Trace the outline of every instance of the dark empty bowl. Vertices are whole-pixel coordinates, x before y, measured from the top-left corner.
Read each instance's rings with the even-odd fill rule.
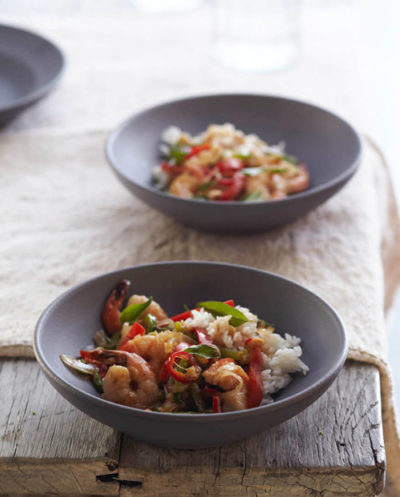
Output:
[[[64,58],[61,52],[54,44],[37,34],[13,26],[0,25],[0,125],[4,124],[13,118],[21,111],[41,98],[50,91],[58,80],[64,68]]]
[[[354,174],[360,161],[361,145],[359,136],[351,126],[335,115],[313,105],[283,98],[259,95],[227,94],[182,99],[155,106],[134,115],[115,129],[108,138],[106,149],[107,157],[114,171],[125,186],[135,195],[148,204],[180,222],[192,227],[220,233],[243,233],[269,229],[292,222],[316,207],[337,192]],[[152,186],[151,175],[153,167],[161,161],[159,151],[161,133],[168,126],[175,125],[192,134],[197,134],[205,129],[211,123],[221,124],[229,122],[247,134],[254,133],[271,145],[282,141],[286,142],[286,151],[306,163],[310,171],[311,183],[307,190],[280,200],[247,203],[235,201],[231,202],[206,201],[199,199],[183,199],[158,190]]]
[[[336,377],[344,362],[347,351],[346,335],[340,319],[331,307],[317,296],[294,282],[266,272],[242,266],[203,262],[168,262],[128,268],[103,275],[73,288],[56,299],[43,313],[37,325],[34,342],[36,356],[48,379],[61,395],[86,414],[139,440],[162,446],[194,448],[216,445],[242,439],[280,423],[302,411],[322,394]],[[211,299],[224,300],[231,298],[276,325],[277,332],[296,335],[302,339],[303,359],[310,369],[307,375],[295,375],[293,381],[275,396],[275,403],[247,410],[218,414],[176,414],[147,411],[115,404],[102,399],[88,380],[73,373],[59,359],[59,354],[79,355],[79,350],[91,344],[94,332],[101,328],[100,313],[106,297],[118,281],[125,277],[132,281],[132,293],[152,295],[171,315],[182,311],[183,304],[193,305],[198,301]]]

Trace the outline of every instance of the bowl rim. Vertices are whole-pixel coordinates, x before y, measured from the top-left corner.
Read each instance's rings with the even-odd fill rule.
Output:
[[[348,340],[346,331],[343,321],[334,309],[322,298],[310,290],[290,279],[271,272],[243,265],[218,262],[198,261],[178,260],[150,263],[130,266],[102,274],[76,285],[64,292],[51,302],[41,314],[34,331],[33,349],[36,358],[44,372],[56,383],[74,395],[99,406],[106,405],[110,407],[139,415],[145,415],[156,420],[173,420],[182,419],[200,422],[209,419],[234,419],[238,417],[258,416],[262,412],[266,414],[273,411],[288,408],[305,398],[309,398],[319,391],[321,386],[330,384],[342,368],[346,359],[348,351]],[[335,319],[339,326],[343,343],[341,352],[337,358],[334,365],[330,368],[313,384],[284,399],[280,399],[271,403],[253,408],[222,413],[218,413],[219,418],[215,418],[216,413],[201,413],[197,414],[185,413],[168,413],[153,411],[149,411],[133,407],[121,405],[104,399],[94,393],[88,393],[81,390],[57,374],[48,363],[41,349],[40,336],[43,323],[52,310],[65,298],[76,291],[97,282],[106,277],[123,273],[125,271],[152,266],[160,267],[169,265],[201,265],[231,267],[242,269],[256,273],[264,273],[273,278],[278,279],[296,287],[307,293],[310,297],[319,301]]]
[[[352,177],[360,165],[363,152],[363,143],[360,135],[356,130],[354,126],[336,113],[317,105],[302,100],[290,98],[278,95],[255,92],[242,93],[234,92],[225,92],[223,93],[202,93],[186,96],[181,98],[165,100],[140,109],[126,118],[115,127],[108,135],[106,139],[104,149],[106,158],[113,172],[129,183],[133,183],[138,188],[153,194],[172,201],[182,201],[194,205],[216,205],[222,207],[247,208],[251,208],[255,206],[283,204],[302,198],[310,196],[329,189],[344,182]],[[115,156],[115,142],[120,134],[131,122],[152,111],[173,104],[180,103],[207,98],[220,98],[227,97],[233,98],[244,97],[266,98],[278,101],[282,101],[299,104],[316,110],[324,112],[335,118],[348,128],[355,138],[357,143],[357,155],[351,165],[344,172],[327,182],[307,189],[280,199],[253,202],[225,201],[205,200],[194,198],[184,198],[172,195],[149,184],[141,184],[122,173],[118,167],[118,162]]]
[[[47,94],[58,82],[64,74],[66,65],[66,57],[64,52],[52,41],[46,37],[32,30],[17,26],[0,23],[0,30],[6,29],[12,31],[17,32],[23,35],[27,34],[36,38],[42,42],[46,43],[54,52],[59,58],[57,70],[53,77],[49,79],[46,83],[12,101],[13,102],[0,106],[0,112],[4,112],[17,109],[23,106],[34,102]]]

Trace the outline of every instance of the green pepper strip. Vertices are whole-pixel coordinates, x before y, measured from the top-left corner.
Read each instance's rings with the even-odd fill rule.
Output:
[[[205,404],[203,399],[201,393],[200,389],[197,383],[191,383],[189,389],[190,393],[192,397],[194,403],[198,411],[202,413],[205,412]]]
[[[101,394],[104,392],[103,385],[103,381],[98,372],[99,371],[95,371],[93,375],[93,382],[95,387],[97,391]]]
[[[247,350],[238,350],[226,348],[220,348],[221,356],[223,358],[231,358],[238,362],[242,364],[248,364],[249,362],[249,354]]]
[[[147,308],[153,300],[151,296],[147,301],[141,304],[133,304],[127,307],[121,312],[120,317],[120,323],[128,322],[131,324],[133,324]]]

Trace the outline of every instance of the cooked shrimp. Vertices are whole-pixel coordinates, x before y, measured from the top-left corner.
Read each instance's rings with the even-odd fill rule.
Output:
[[[156,301],[152,301],[151,303],[143,313],[142,316],[149,314],[151,314],[156,317],[157,320],[162,320],[168,317],[164,310],[162,308]],[[130,297],[127,305],[140,304],[145,303],[148,299],[148,297],[143,295],[139,295],[135,294]]]
[[[152,369],[145,359],[134,353],[129,353],[124,351],[112,350],[105,350],[101,348],[97,348],[91,352],[92,359],[104,364],[111,365],[106,374],[103,381],[104,392],[102,396],[104,399],[123,405],[145,409],[153,407],[159,398],[159,389],[155,375]]]
[[[270,179],[270,173],[266,172],[262,172],[255,176],[247,178],[245,186],[245,191],[247,194],[254,193],[259,193],[261,198],[264,200],[270,199],[270,191],[269,187]]]
[[[232,361],[227,361],[223,359],[216,362],[209,368],[203,372],[203,376],[208,383],[221,388],[226,391],[220,394],[224,411],[232,411],[246,409],[246,400],[248,376],[241,366]]]
[[[298,174],[294,177],[288,181],[287,193],[294,193],[302,191],[309,187],[310,178],[308,170],[305,164],[298,164]]]
[[[106,332],[112,335],[120,331],[121,326],[120,319],[120,311],[122,307],[124,301],[128,293],[131,284],[129,280],[121,280],[116,286],[114,290],[110,294],[106,301],[101,315],[101,319]]]
[[[154,335],[150,334],[135,337],[126,344],[126,349],[137,354],[148,360],[155,374],[158,375],[159,372],[163,364],[176,346],[185,339],[181,332],[167,330]]]
[[[174,195],[179,196],[185,198],[191,198],[198,187],[201,183],[201,179],[193,175],[187,173],[183,173],[174,178],[170,186],[170,192]]]

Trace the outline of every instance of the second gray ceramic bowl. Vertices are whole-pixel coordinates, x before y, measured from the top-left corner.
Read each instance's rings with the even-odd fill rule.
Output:
[[[48,379],[61,395],[88,415],[139,440],[162,446],[192,448],[212,446],[243,439],[284,421],[306,408],[328,388],[343,365],[347,351],[346,335],[340,319],[330,306],[313,293],[293,282],[269,273],[242,266],[201,262],[167,262],[124,269],[95,278],[68,291],[53,302],[44,312],[37,325],[34,342],[36,356]],[[275,324],[278,332],[288,332],[302,339],[303,359],[310,369],[306,376],[296,374],[289,386],[277,394],[272,404],[242,411],[218,414],[177,414],[153,412],[118,405],[102,399],[89,381],[66,368],[59,358],[60,354],[78,355],[81,349],[92,343],[93,333],[101,327],[100,313],[106,297],[118,281],[123,278],[132,280],[132,293],[152,295],[171,314],[182,312],[183,304],[193,305],[200,300],[210,299],[225,300],[231,298],[242,305],[248,307],[260,317]]]
[[[136,114],[123,123],[109,136],[106,147],[106,155],[116,175],[133,194],[156,209],[184,224],[196,228],[221,233],[242,233],[266,230],[295,221],[334,195],[354,174],[360,162],[361,144],[359,136],[350,125],[335,115],[318,107],[306,103],[278,97],[242,94],[223,94],[182,99],[156,106]],[[287,153],[296,156],[309,167],[311,182],[309,189],[280,200],[248,203],[240,202],[221,202],[179,198],[160,191],[151,185],[151,169],[161,161],[159,153],[160,136],[163,130],[170,125],[175,125],[188,132],[196,134],[202,131],[211,123],[221,124],[229,121],[246,133],[255,133],[270,144],[285,141]]]
[[[14,118],[17,114],[43,97],[55,86],[63,72],[65,63],[63,54],[52,42],[35,33],[15,27],[0,24],[0,126]]]

